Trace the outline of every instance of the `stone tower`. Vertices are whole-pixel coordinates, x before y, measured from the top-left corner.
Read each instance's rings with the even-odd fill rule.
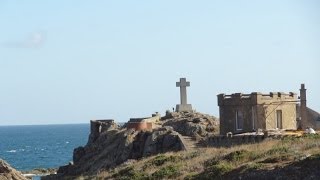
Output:
[[[301,123],[301,127],[302,129],[306,129],[308,125],[307,112],[307,106],[306,93],[305,84],[301,84],[300,95],[300,111]]]

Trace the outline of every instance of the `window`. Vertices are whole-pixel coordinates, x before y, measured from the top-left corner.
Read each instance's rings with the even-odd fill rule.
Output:
[[[252,107],[252,130],[255,130],[255,118],[256,114],[255,109],[256,108]]]
[[[236,130],[243,130],[243,114],[240,110],[236,110]]]
[[[281,129],[282,129],[282,111],[281,110],[277,110],[276,113],[276,128]]]

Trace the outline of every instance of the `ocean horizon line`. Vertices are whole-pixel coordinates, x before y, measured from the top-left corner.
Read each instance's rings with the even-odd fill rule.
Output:
[[[90,125],[90,122],[86,123],[67,123],[63,124],[61,123],[53,124],[55,123],[45,124],[9,124],[5,125],[7,124],[1,125],[0,123],[0,127],[6,127],[21,126],[45,126],[58,125],[56,126],[65,125]],[[127,122],[125,122],[115,122],[118,124],[123,124]]]

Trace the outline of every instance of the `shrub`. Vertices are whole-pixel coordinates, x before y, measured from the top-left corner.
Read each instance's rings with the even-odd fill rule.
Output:
[[[128,167],[126,168],[125,168],[119,171],[115,174],[112,177],[116,179],[123,180],[146,180],[150,179],[147,174],[142,173],[144,172],[139,172],[135,171],[133,167]]]
[[[320,139],[320,134],[305,134],[303,137],[307,139]]]
[[[156,179],[173,178],[175,178],[182,174],[179,171],[179,166],[170,165],[165,167],[164,167],[157,171],[152,174],[152,177]]]
[[[179,156],[172,156],[174,155],[167,156],[162,154],[160,155],[159,155],[154,158],[145,164],[145,166],[150,166],[150,165],[155,166],[161,166],[166,163],[169,162],[176,162],[182,158]],[[145,168],[147,167],[143,167]]]
[[[221,162],[215,165],[210,166],[207,170],[209,173],[210,174],[217,176],[221,176],[230,171],[233,169],[232,165],[228,164],[230,163],[223,162]]]
[[[258,154],[258,153],[245,150],[238,150],[233,152],[232,152],[225,156],[224,159],[230,162],[237,162],[246,160],[250,160],[252,161],[256,159],[261,157],[261,154]]]
[[[254,170],[259,169],[264,166],[262,165],[264,164],[258,163],[253,163],[246,165],[246,168],[244,169],[249,170]]]
[[[285,146],[278,146],[280,147],[276,147],[271,149],[266,152],[267,155],[282,154],[284,154],[290,152],[289,148]]]
[[[186,154],[184,158],[185,160],[192,159],[201,155],[200,151],[193,151],[193,152]]]
[[[238,150],[233,152],[232,152],[227,155],[226,155],[224,159],[225,159],[229,161],[240,161],[244,159],[246,156],[247,158],[248,152],[247,150]]]
[[[269,157],[263,161],[261,162],[264,163],[275,163],[284,161],[289,160],[290,160],[290,154],[284,154],[286,155],[281,155],[277,156]]]

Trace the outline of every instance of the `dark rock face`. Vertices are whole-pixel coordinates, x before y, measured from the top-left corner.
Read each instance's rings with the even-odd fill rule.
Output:
[[[98,172],[101,169],[108,169],[116,166],[130,159],[138,159],[147,156],[170,151],[178,151],[183,149],[182,141],[176,132],[172,132],[170,128],[160,128],[151,132],[145,131],[123,130],[114,130],[105,132],[92,143],[88,143],[85,147],[79,147],[74,150],[74,164],[60,167],[57,174],[71,175],[84,174],[90,174]]]
[[[0,179],[3,180],[27,180],[27,178],[26,178],[18,171],[12,168],[8,163],[1,159],[0,160]]]

